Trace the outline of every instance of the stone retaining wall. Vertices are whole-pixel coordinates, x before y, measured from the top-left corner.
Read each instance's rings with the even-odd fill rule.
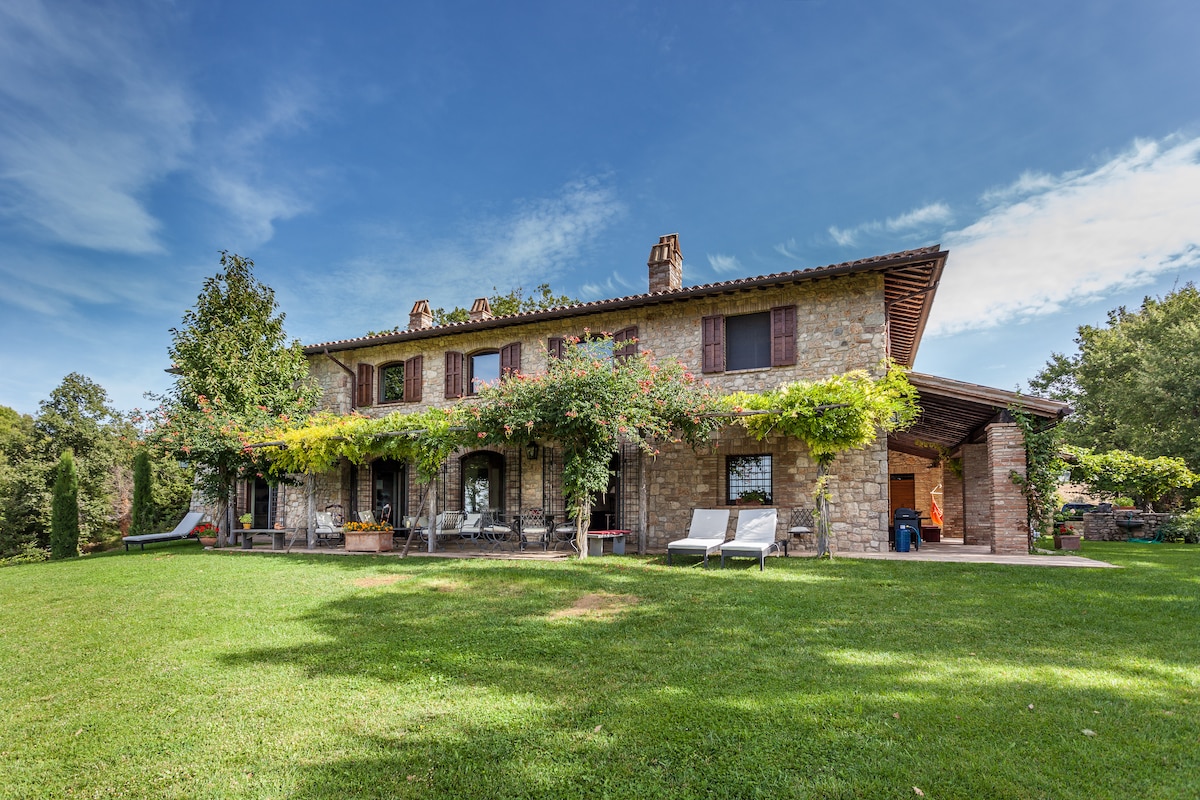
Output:
[[[1093,541],[1127,541],[1130,537],[1139,538],[1151,538],[1159,527],[1173,516],[1165,513],[1152,513],[1137,511],[1132,512],[1134,519],[1141,519],[1144,523],[1142,527],[1130,529],[1118,525],[1116,520],[1126,518],[1131,512],[1127,511],[1116,511],[1114,512],[1093,512],[1084,514],[1083,529],[1084,538]]]

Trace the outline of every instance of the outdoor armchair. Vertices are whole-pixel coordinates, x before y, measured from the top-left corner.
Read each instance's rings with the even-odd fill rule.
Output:
[[[716,553],[725,540],[729,517],[729,509],[695,509],[689,530],[686,538],[669,542],[667,546],[667,564],[671,565],[674,554],[703,556],[703,565],[707,566],[709,554]]]
[[[771,552],[778,552],[779,544],[776,533],[777,525],[777,508],[760,508],[758,509],[744,509],[739,512],[736,531],[734,539],[721,545],[720,550],[722,568],[727,557],[757,557],[760,563],[760,572],[765,566],[765,556]]]
[[[530,544],[540,545],[544,550],[548,550],[550,529],[542,509],[534,508],[526,511],[521,515],[519,528],[520,540],[520,547],[523,551]]]

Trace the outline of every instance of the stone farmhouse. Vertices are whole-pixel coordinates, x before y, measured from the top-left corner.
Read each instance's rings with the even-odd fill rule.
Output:
[[[911,368],[949,254],[936,246],[828,266],[692,286],[685,285],[678,235],[662,236],[649,252],[647,293],[501,317],[493,317],[486,298],[475,299],[469,321],[435,326],[427,300],[414,302],[407,330],[306,346],[312,374],[324,389],[322,405],[333,412],[375,415],[471,402],[475,387],[512,371],[539,372],[567,338],[601,330],[614,334],[616,356],[649,347],[657,356],[673,356],[720,391],[760,391],[799,379],[820,379],[857,368],[877,372],[885,357]],[[1028,523],[1025,500],[1009,475],[1026,469],[1022,434],[1007,411],[1015,403],[1051,423],[1068,410],[1060,403],[912,372],[923,412],[914,429],[880,439],[867,449],[841,454],[832,466],[832,546],[839,551],[886,551],[894,508],[915,507],[926,517],[942,516],[941,536],[990,546],[997,554],[1021,554],[1027,551]],[[758,442],[731,424],[703,452],[669,444],[653,459],[629,446],[613,456],[610,490],[593,505],[592,529],[628,529],[639,552],[659,552],[686,532],[693,508],[735,507],[744,492],[759,491],[780,511],[780,529],[786,528],[792,508],[812,508],[816,467],[801,442],[781,438]],[[522,450],[489,448],[460,452],[446,464],[436,487],[439,509],[515,513],[536,507],[562,521],[561,456],[552,441]],[[381,459],[315,477],[315,509],[339,505],[349,520],[364,509],[380,514],[387,504],[394,520],[415,513],[423,495],[408,465]],[[241,487],[237,511],[250,511],[261,529],[280,519],[304,529],[312,507],[306,491],[255,481]]]

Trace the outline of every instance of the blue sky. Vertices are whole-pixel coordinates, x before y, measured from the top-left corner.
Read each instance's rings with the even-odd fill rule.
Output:
[[[291,336],[311,344],[405,324],[415,299],[449,307],[500,290],[543,283],[584,300],[644,292],[649,248],[662,233],[679,232],[688,285],[826,264],[941,242],[951,254],[916,366],[922,371],[1011,389],[1027,381],[1055,350],[1069,352],[1077,325],[1102,323],[1107,310],[1200,278],[1200,12],[1195,0],[1120,2],[802,2],[424,3],[96,2],[4,0],[0,13],[0,403],[28,413],[72,370],[98,381],[122,410],[146,405],[142,392],[165,389],[168,335],[227,249],[256,260],[258,278],[275,288]]]

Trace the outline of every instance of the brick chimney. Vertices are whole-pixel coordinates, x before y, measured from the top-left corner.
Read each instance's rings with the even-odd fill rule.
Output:
[[[471,322],[476,322],[491,319],[493,316],[488,299],[483,297],[475,300],[469,313]]]
[[[429,328],[433,326],[433,318],[428,301],[423,299],[415,302],[410,314],[409,330],[419,330]]]
[[[682,257],[678,241],[678,234],[669,234],[660,237],[659,242],[653,246],[648,260],[649,278],[649,293],[676,291],[682,288]]]

